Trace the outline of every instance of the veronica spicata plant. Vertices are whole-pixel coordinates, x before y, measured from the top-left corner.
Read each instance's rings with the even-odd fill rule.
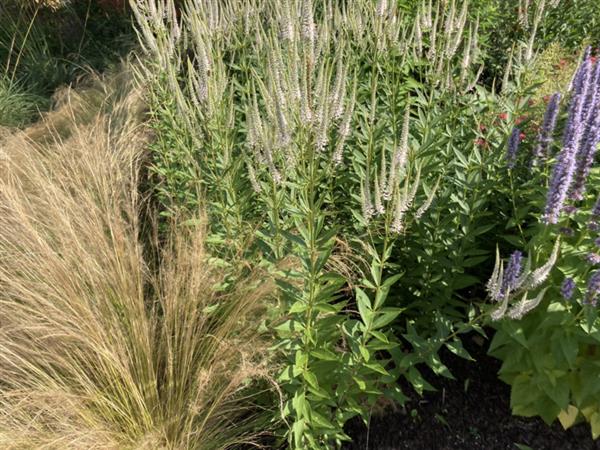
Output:
[[[280,279],[281,307],[263,320],[280,338],[275,349],[284,366],[279,381],[287,398],[282,412],[290,427],[285,435],[293,448],[326,448],[347,438],[342,426],[352,415],[368,415],[369,406],[383,392],[402,402],[404,397],[395,383],[399,375],[408,373],[418,358],[402,360],[405,354],[391,327],[403,310],[386,304],[388,293],[402,272],[390,260],[395,242],[410,232],[410,224],[424,215],[435,197],[439,180],[428,178],[422,190],[419,144],[410,126],[422,107],[411,100],[428,83],[453,91],[468,91],[478,78],[471,68],[478,63],[477,22],[469,19],[467,6],[423,4],[416,28],[410,17],[402,15],[394,2],[351,1],[345,7],[306,0],[210,3],[188,0],[178,9],[173,1],[142,0],[131,3],[138,25],[138,33],[147,61],[139,79],[149,84],[152,122],[156,133],[151,170],[158,184],[157,199],[167,215],[205,203],[210,222],[209,246],[225,269],[247,264],[267,266]],[[351,250],[345,257],[340,249],[345,247]],[[415,82],[410,71],[424,83]]]

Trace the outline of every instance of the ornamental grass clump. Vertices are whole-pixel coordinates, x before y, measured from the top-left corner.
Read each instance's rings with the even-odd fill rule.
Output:
[[[267,429],[256,410],[255,395],[266,387],[256,383],[269,378],[264,351],[267,344],[260,338],[254,318],[264,307],[271,290],[269,282],[246,278],[238,284],[223,286],[223,275],[214,266],[206,250],[204,226],[192,228],[174,221],[159,247],[142,232],[143,197],[139,191],[140,172],[148,131],[139,124],[139,95],[135,92],[110,107],[112,114],[100,113],[80,124],[68,102],[57,115],[63,133],[56,135],[53,112],[45,117],[47,139],[41,139],[39,128],[32,132],[7,131],[0,142],[0,380],[0,448],[128,448],[219,449],[255,442],[256,434]],[[73,117],[66,131],[65,117]]]

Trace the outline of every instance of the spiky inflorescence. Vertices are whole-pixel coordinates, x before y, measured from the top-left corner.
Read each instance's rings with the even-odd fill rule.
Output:
[[[552,141],[552,137],[560,108],[559,108],[561,96],[561,93],[556,93],[551,96],[544,116],[544,120],[538,136],[538,143],[534,152],[534,163],[541,159],[545,159],[547,157],[548,149]]]
[[[504,296],[510,291],[514,291],[518,287],[517,282],[521,274],[522,268],[522,258],[523,260],[522,252],[517,250],[511,256],[508,263],[505,271],[501,290],[501,294]]]
[[[281,0],[281,7],[278,11],[281,13],[280,22],[280,36],[283,41],[291,42],[294,37],[294,30],[293,23],[290,16],[290,7],[289,0]]]
[[[311,64],[312,64],[313,60],[313,56],[314,48],[316,37],[316,29],[313,17],[313,5],[312,0],[303,0],[301,5],[302,35],[304,42],[307,47]]]
[[[519,320],[526,314],[532,310],[539,305],[543,298],[548,288],[544,288],[546,289],[541,290],[535,298],[528,300],[527,297],[527,293],[524,294],[522,299],[511,308],[506,313],[508,317],[512,319]]]
[[[496,263],[492,274],[486,285],[486,289],[492,301],[502,303],[491,314],[492,320],[499,320],[507,313],[509,317],[518,319],[537,306],[542,299],[546,289],[542,290],[538,296],[531,300],[527,299],[528,291],[537,287],[546,280],[557,259],[561,241],[557,239],[552,252],[547,262],[538,269],[531,271],[531,258],[527,259],[526,267],[522,270],[522,255],[520,251],[516,251],[512,254],[505,271],[497,248],[496,253]],[[507,312],[509,302],[514,294],[519,294],[524,292],[520,301]]]
[[[377,175],[376,173],[374,182],[374,186],[375,214],[380,215],[384,214],[385,212],[385,208],[383,202],[383,196],[382,198],[380,183]]]
[[[584,301],[585,304],[589,304],[596,307],[598,294],[600,293],[600,270],[596,270],[590,277],[588,282],[587,289]]]
[[[486,290],[491,299],[496,302],[501,300],[501,291],[503,275],[503,263],[500,257],[499,250],[497,246],[496,251],[496,259],[495,264],[492,275],[486,284]]]
[[[588,263],[592,265],[596,265],[600,264],[600,255],[599,255],[595,253],[590,253],[586,254],[585,258]]]
[[[557,260],[560,248],[560,239],[557,239],[554,246],[551,254],[548,260],[544,265],[537,269],[532,272],[527,278],[523,286],[524,289],[533,289],[541,285],[548,277]]]
[[[506,158],[507,164],[508,169],[513,169],[516,163],[518,148],[520,143],[521,137],[521,131],[518,127],[514,127],[509,138],[507,148]]]
[[[576,159],[584,129],[583,111],[589,88],[591,63],[588,53],[576,76],[573,84],[574,92],[570,107],[563,143],[563,148],[559,154],[551,178],[543,220],[547,223],[552,224],[557,223],[574,176],[576,165]]]
[[[600,139],[600,63],[596,63],[591,78],[590,85],[583,113],[584,127],[584,132],[581,140],[581,144],[577,156],[577,164],[575,174],[575,179],[571,194],[571,197],[576,200],[581,200],[585,191],[585,184],[591,169]]]
[[[391,227],[392,232],[397,233],[401,233],[404,228],[404,218],[405,214],[412,205],[418,189],[420,180],[421,167],[419,166],[412,182],[410,184],[408,177],[405,181],[405,185],[403,191],[398,190],[396,197],[395,209],[393,221]],[[410,185],[410,192],[409,189],[409,183]]]
[[[378,0],[378,3],[376,9],[376,14],[378,17],[382,17],[386,14],[388,9],[387,0]]]
[[[261,187],[259,183],[258,182],[254,168],[251,162],[247,163],[248,176],[252,187],[255,193],[260,193],[261,191]]]
[[[338,136],[335,150],[333,156],[333,162],[336,166],[341,164],[343,160],[343,152],[346,139],[350,136],[351,130],[351,123],[355,105],[356,97],[357,82],[355,77],[352,91],[350,98],[338,127]]]
[[[371,193],[369,183],[369,178],[367,174],[361,186],[361,196],[362,214],[364,219],[367,224],[373,216],[375,212],[375,210],[373,206]]]
[[[570,277],[566,277],[561,286],[561,293],[562,297],[566,300],[570,300],[572,297],[576,286],[574,280]]]
[[[400,173],[404,168],[408,159],[409,143],[410,108],[410,106],[406,105],[400,140],[400,145],[395,148],[390,165],[390,169],[387,184],[387,189],[384,193],[384,196],[387,201],[391,200],[392,195]]]
[[[428,196],[425,201],[418,209],[414,215],[414,218],[417,220],[422,217],[424,213],[428,210],[432,203],[440,183],[441,179],[441,176],[436,182],[436,183]]]

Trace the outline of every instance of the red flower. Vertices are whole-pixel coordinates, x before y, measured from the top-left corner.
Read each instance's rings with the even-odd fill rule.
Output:
[[[527,119],[527,115],[521,115],[523,116],[519,116],[515,121],[515,125],[519,125],[520,124],[525,120]]]
[[[498,118],[502,120],[506,120],[508,118],[508,114],[505,112],[498,114]]]
[[[486,145],[487,143],[485,139],[482,138],[478,138],[474,140],[475,145],[480,146],[480,147]]]
[[[487,128],[484,124],[479,124],[479,130],[483,132],[485,132]]]
[[[591,64],[595,64],[597,57],[595,56],[590,56],[590,60]]]
[[[525,133],[521,132],[519,136],[520,141],[523,141],[524,140],[526,136]]]
[[[547,94],[549,95],[545,95],[543,98],[543,101],[546,103],[548,103],[551,97],[551,95]]]

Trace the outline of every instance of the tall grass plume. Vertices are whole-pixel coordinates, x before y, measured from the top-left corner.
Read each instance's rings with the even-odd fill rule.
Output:
[[[83,123],[77,123],[76,110],[68,100],[56,114],[62,127],[67,126],[66,117],[73,117],[68,132],[56,132],[51,112],[46,119],[47,139],[40,139],[40,129],[6,132],[0,141],[0,448],[111,449],[132,448],[207,449],[225,448],[255,440],[256,422],[260,417],[255,406],[256,382],[268,378],[263,341],[253,320],[271,291],[270,285],[251,279],[223,289],[222,277],[212,266],[204,245],[204,230],[174,223],[158,255],[158,263],[149,260],[141,239],[140,208],[143,202],[138,189],[146,133],[137,121],[139,105],[134,94],[119,98],[116,104]]]

